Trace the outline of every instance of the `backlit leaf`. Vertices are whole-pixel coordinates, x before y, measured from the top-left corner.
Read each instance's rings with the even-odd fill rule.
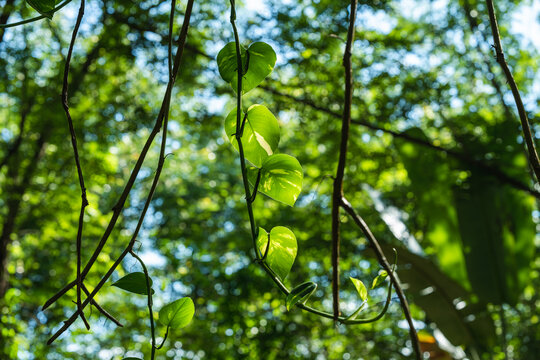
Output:
[[[384,270],[380,272],[378,276],[375,277],[372,283],[371,289],[373,289],[380,285],[380,284],[384,282],[384,281],[388,275],[387,271]]]
[[[350,277],[350,279],[354,285],[362,301],[364,301],[366,300],[368,295],[367,290],[365,286],[362,281],[352,277]]]
[[[171,328],[182,328],[188,325],[191,321],[194,315],[195,310],[194,305],[192,299],[188,297],[184,297],[174,301],[171,303],[164,306],[159,312],[159,322],[162,324]]]
[[[302,167],[296,158],[285,154],[278,154],[267,157],[264,161],[261,168],[261,177],[258,187],[258,191],[280,202],[293,206],[297,199],[302,189],[303,173]],[[254,185],[257,177],[258,169],[250,168],[248,171],[248,178],[251,184]]]
[[[258,167],[261,167],[264,159],[273,154],[278,145],[280,137],[280,133],[278,121],[275,117],[265,106],[259,105],[253,105],[247,109],[247,116],[242,137],[241,139],[246,159]],[[238,143],[234,134],[236,133],[237,112],[235,108],[234,110],[230,112],[225,121],[225,131],[234,148],[238,150]],[[241,118],[243,120],[245,114],[243,112]]]
[[[259,227],[259,235],[257,239],[257,245],[263,257],[266,254],[265,260],[268,265],[281,280],[284,280],[289,273],[295,260],[297,253],[297,243],[295,235],[289,228],[278,226],[272,229],[269,234],[263,229]],[[266,246],[270,243],[268,251]]]
[[[276,55],[271,46],[263,42],[254,42],[246,49],[241,46],[240,49],[243,69],[242,86],[243,93],[246,93],[261,83],[272,71],[276,61]],[[238,80],[236,46],[234,42],[230,42],[220,51],[217,57],[218,68],[221,76],[225,81],[229,82],[235,91],[237,90],[237,78]]]

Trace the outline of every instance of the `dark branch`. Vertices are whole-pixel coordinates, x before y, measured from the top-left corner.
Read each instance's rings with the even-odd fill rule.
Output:
[[[341,200],[341,205],[345,210],[353,219],[356,224],[360,229],[368,241],[371,247],[375,253],[379,263],[387,272],[399,298],[401,306],[409,327],[410,336],[417,360],[422,360],[422,353],[420,349],[419,342],[410,311],[407,300],[396,275],[393,271],[381,248],[379,243],[365,222],[355,211],[347,200],[343,197]]]
[[[150,203],[158,183],[159,178],[164,162],[165,154],[166,132],[166,124],[164,119],[168,119],[168,115],[173,86],[176,80],[185,47],[194,0],[189,0],[187,4],[182,28],[179,36],[177,52],[174,58],[174,63],[167,88],[162,105],[153,130],[148,139],[139,158],[128,183],[114,211],[113,218],[92,257],[83,271],[83,277],[87,273],[99,254],[112,230],[116,221],[129,193],[148,150],[154,138],[160,130],[162,121],[164,124],[164,130],[158,166],[151,188],[145,203],[143,211],[140,216],[134,233],[128,245],[114,263],[92,292],[81,305],[83,309],[93,299],[125,257],[132,249],[143,222]],[[69,319],[65,321],[63,326],[46,342],[50,344],[66,330],[70,327],[78,316],[79,310],[77,310]],[[73,282],[71,283],[54,296],[44,305],[44,309],[49,306],[72,286]]]
[[[540,161],[535,147],[533,134],[532,134],[526,112],[516,83],[505,59],[494,9],[493,0],[486,0],[488,9],[492,34],[494,41],[494,46],[496,53],[496,59],[503,71],[510,87],[515,101],[522,127],[523,135],[526,143],[529,156],[529,161],[532,167],[538,181],[540,181]]]
[[[524,183],[508,175],[496,167],[475,159],[470,156],[451,149],[448,149],[435,145],[428,141],[416,138],[407,134],[387,129],[365,120],[360,120],[352,119],[352,123],[362,126],[374,131],[380,131],[400,139],[420,145],[445,154],[456,159],[472,168],[477,168],[493,177],[502,183],[507,184],[515,188],[526,192],[540,199],[540,192],[530,187]],[[271,93],[308,106],[336,118],[341,118],[342,114],[326,108],[307,98],[300,98],[281,92],[274,88],[262,85],[260,87]]]
[[[334,321],[338,320],[340,314],[339,305],[339,270],[340,236],[340,225],[339,214],[341,199],[343,195],[343,182],[346,162],[350,124],[351,124],[351,108],[353,93],[353,86],[352,65],[351,60],[352,54],[351,49],[354,41],[357,0],[351,0],[351,4],[349,24],[346,44],[343,59],[343,64],[345,75],[345,94],[343,111],[339,157],[337,169],[333,184],[332,209],[332,282],[333,307]]]

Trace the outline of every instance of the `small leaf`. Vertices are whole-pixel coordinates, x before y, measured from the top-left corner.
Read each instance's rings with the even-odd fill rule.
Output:
[[[283,154],[277,154],[268,157],[263,162],[261,169],[261,176],[258,188],[258,191],[280,202],[293,206],[297,199],[302,189],[303,171],[301,166],[297,159],[289,155]],[[252,168],[248,168],[248,178],[252,186],[256,181],[258,169]]]
[[[368,293],[366,288],[362,281],[352,277],[350,277],[350,279],[353,283],[362,301],[366,301]]]
[[[148,295],[147,289],[146,278],[143,272],[135,272],[127,275],[123,277],[111,285],[117,287],[118,287],[124,290],[134,293],[144,295]],[[150,286],[152,286],[152,280],[150,277]],[[152,288],[152,295],[154,291]]]
[[[278,145],[280,137],[280,131],[278,122],[274,115],[263,105],[253,105],[247,109],[247,116],[242,137],[241,138],[245,156],[248,160],[256,166],[261,167],[264,159],[273,154]],[[235,109],[228,114],[225,123],[225,131],[234,148],[238,150],[238,144],[235,136],[236,130],[237,111]],[[241,118],[243,122],[244,114],[243,112]]]
[[[306,282],[299,285],[292,290],[289,294],[286,299],[286,307],[289,312],[290,308],[298,303],[304,304],[317,288],[317,284],[310,282]]]
[[[257,240],[257,245],[263,257],[266,254],[265,260],[268,265],[281,280],[284,280],[289,273],[295,260],[297,253],[297,243],[295,235],[289,228],[278,226],[272,229],[269,234],[263,229],[259,227],[259,234]],[[268,242],[268,236],[270,236],[270,242]],[[267,252],[268,243],[270,244]]]
[[[188,297],[184,297],[174,301],[172,303],[168,304],[162,308],[159,312],[159,322],[162,324],[171,328],[182,328],[188,325],[191,321],[194,315],[195,310],[194,305],[192,299]]]
[[[386,278],[388,275],[387,271],[384,270],[380,272],[378,276],[375,277],[372,283],[371,289],[373,289],[383,283]]]
[[[246,49],[240,45],[240,50],[243,69],[242,86],[242,92],[246,93],[261,83],[272,71],[276,61],[276,55],[271,46],[263,42],[254,42]],[[217,59],[218,67],[220,74],[225,81],[229,82],[235,91],[237,91],[238,68],[237,64],[236,45],[234,42],[229,42],[218,54]]]
[[[33,8],[41,14],[45,16],[50,19],[52,19],[53,14],[52,10],[54,9],[56,4],[56,0],[26,0],[27,3]]]

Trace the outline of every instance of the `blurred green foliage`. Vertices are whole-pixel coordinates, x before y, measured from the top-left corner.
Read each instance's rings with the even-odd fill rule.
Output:
[[[350,149],[343,191],[393,258],[391,248],[399,250],[397,272],[405,286],[418,328],[457,358],[502,359],[505,344],[509,359],[535,360],[540,352],[538,211],[536,197],[474,162],[494,168],[528,187],[533,188],[513,100],[492,54],[485,3],[474,0],[423,1],[377,1],[360,1],[353,56],[355,84]],[[293,308],[287,313],[285,299],[253,261],[253,256],[236,153],[223,130],[224,117],[236,106],[230,86],[220,79],[216,61],[218,51],[232,39],[226,1],[196,1],[187,46],[173,96],[166,163],[136,250],[145,259],[154,282],[156,309],[184,295],[193,298],[196,311],[191,325],[171,332],[159,359],[402,359],[411,357],[407,328],[395,298],[382,321],[359,326],[340,326]],[[86,313],[93,329],[88,333],[80,321],[50,347],[45,341],[74,310],[74,289],[44,313],[39,310],[44,301],[75,277],[75,242],[80,196],[67,125],[60,101],[63,65],[77,9],[75,2],[54,15],[53,19],[0,31],[0,226],[9,284],[0,300],[0,359],[116,359],[148,356],[150,333],[145,299],[106,285],[96,300],[125,325],[120,329],[89,307]],[[308,303],[331,310],[330,216],[332,177],[336,169],[341,121],[339,116],[344,94],[342,60],[349,8],[343,1],[303,1],[263,2],[258,12],[250,1],[238,2],[238,27],[246,46],[261,40],[270,43],[278,55],[274,71],[261,85],[244,96],[245,107],[262,102],[277,116],[281,131],[278,152],[294,155],[304,168],[302,190],[293,208],[258,195],[254,205],[258,226],[267,229],[285,225],[295,233],[299,252],[285,283],[290,287],[310,279],[319,285]],[[69,99],[89,195],[82,249],[86,261],[95,247],[157,115],[167,80],[167,26],[169,3],[156,1],[89,1],[72,60]],[[538,49],[513,30],[513,15],[531,4],[517,1],[496,3],[507,59],[526,102],[533,128],[539,132]],[[157,163],[160,141],[156,141],[132,192],[120,222],[86,281],[89,287],[96,283],[128,242],[143,205]],[[369,283],[381,270],[354,223],[342,214],[342,312],[353,313],[359,298],[349,276]],[[22,0],[0,0],[0,22],[10,23],[38,15]],[[362,312],[375,314],[384,306],[385,286],[369,292],[377,299]],[[135,259],[126,259],[109,284],[138,268]],[[458,153],[461,157],[413,142],[388,131],[410,136]],[[185,2],[178,3],[175,34],[182,23]],[[158,336],[163,336],[166,328],[158,326]]]

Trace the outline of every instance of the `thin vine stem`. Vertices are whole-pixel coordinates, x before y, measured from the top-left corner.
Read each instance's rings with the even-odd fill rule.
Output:
[[[332,217],[332,290],[334,320],[337,321],[340,315],[339,304],[339,267],[340,245],[340,221],[339,216],[341,199],[343,195],[343,182],[346,162],[350,124],[351,124],[351,108],[353,92],[353,83],[351,57],[352,57],[352,45],[354,41],[354,31],[356,16],[357,0],[351,0],[350,18],[346,45],[343,58],[343,66],[345,70],[345,94],[343,111],[339,157],[337,169],[333,184],[332,207],[331,213]]]
[[[44,15],[42,15],[29,19],[20,21],[15,23],[5,24],[0,24],[0,29],[4,28],[8,28],[26,24],[37,21],[48,17]],[[73,0],[67,0],[62,3],[56,7],[51,10],[50,13],[53,14],[61,9],[71,2]]]
[[[160,112],[156,121],[156,126],[153,128],[159,130],[162,119],[164,122],[164,129],[158,164],[151,188],[148,195],[142,212],[140,216],[135,230],[129,243],[122,253],[115,261],[93,290],[82,304],[83,310],[96,295],[108,280],[118,266],[132,249],[142,225],[143,221],[156,188],[163,167],[165,156],[166,131],[164,118],[168,118],[169,107],[172,89],[176,80],[185,47],[194,0],[188,0],[184,17],[184,20],[178,41],[178,45],[176,54],[174,58],[174,64],[172,68],[172,74],[169,81]],[[66,330],[70,327],[78,316],[79,309],[75,313],[65,321],[63,326],[48,340],[47,344],[51,344]],[[49,306],[57,300],[61,295],[69,290],[75,284],[72,282],[50,299],[44,306]],[[150,136],[146,143],[151,142],[152,136]],[[174,13],[174,6],[170,13]],[[167,117],[163,116],[167,113]]]
[[[285,295],[289,295],[290,291],[276,275],[266,262],[266,256],[261,254],[256,242],[258,234],[255,224],[251,199],[252,197],[249,187],[245,159],[242,142],[242,118],[241,114],[242,98],[242,80],[243,72],[239,36],[235,23],[236,17],[235,4],[235,0],[230,0],[231,8],[230,20],[233,30],[236,46],[237,72],[238,82],[236,91],[237,113],[237,117],[235,138],[238,144],[238,148],[246,201],[250,223],[254,252],[255,250],[255,263],[259,264],[268,275]],[[316,315],[348,324],[364,324],[378,320],[380,316],[375,319],[366,319],[350,320],[346,317],[338,316],[337,320],[333,314],[313,308],[304,304],[297,303],[296,306],[306,311]],[[384,307],[382,316],[388,307]],[[257,191],[255,187],[253,191]]]
[[[167,338],[169,331],[169,326],[167,326],[166,331],[161,344],[158,346],[156,346],[156,350],[158,350],[162,348]]]
[[[249,187],[244,151],[241,137],[243,136],[242,115],[242,80],[244,73],[241,56],[239,36],[235,22],[236,18],[235,4],[235,0],[230,0],[231,10],[230,20],[233,30],[236,48],[237,68],[237,95],[236,130],[235,137],[237,141],[240,158],[241,171],[245,193],[246,204],[248,212],[253,245],[257,261],[261,259],[261,255],[256,243],[257,235],[257,230],[253,212],[252,203],[250,200],[252,197]]]
[[[185,46],[191,12],[194,0],[188,0],[184,21],[178,41],[177,53],[174,59],[172,82],[169,80],[162,104],[153,129],[148,138],[132,171],[129,179],[125,186],[119,199],[113,209],[113,214],[106,229],[95,250],[82,272],[81,275],[83,281],[101,252],[114,228],[122,211],[126,201],[138,175],[147,154],[152,144],[154,139],[160,131],[166,113],[168,113],[173,86],[176,80]],[[42,309],[43,311],[55,302],[75,285],[77,281],[72,281],[45,302]],[[157,176],[157,171],[155,177]]]
[[[143,270],[145,277],[146,286],[147,292],[147,305],[149,312],[150,323],[151,331],[151,343],[152,347],[151,352],[151,360],[155,359],[156,344],[155,333],[155,323],[154,325],[152,294],[152,290],[150,282],[150,277],[146,266],[141,258],[131,249],[129,253],[139,262]]]
[[[501,67],[505,75],[507,81],[511,89],[516,105],[522,127],[523,135],[527,146],[529,157],[529,161],[535,174],[537,181],[540,181],[540,161],[536,149],[534,141],[534,137],[530,128],[529,122],[525,108],[521,98],[519,90],[511,72],[505,59],[500,37],[498,25],[492,0],[486,0],[490,20],[490,24],[493,38],[496,55],[496,60]]]
[[[82,285],[81,270],[81,253],[84,218],[85,209],[88,204],[84,179],[82,168],[80,162],[76,135],[71,115],[69,109],[68,101],[69,75],[70,65],[74,46],[84,14],[85,8],[85,0],[81,0],[77,18],[72,35],[65,63],[61,96],[63,108],[67,119],[75,161],[81,192],[81,203],[76,240],[77,274],[77,307],[81,317],[88,331],[90,326],[84,315],[81,304],[81,289]]]

